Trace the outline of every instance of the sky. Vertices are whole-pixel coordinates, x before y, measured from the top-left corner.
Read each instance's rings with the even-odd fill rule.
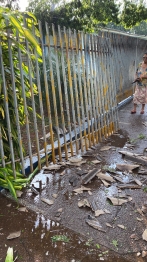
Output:
[[[28,5],[28,1],[26,0],[19,0],[19,4],[20,8],[21,11],[25,11],[25,10]]]

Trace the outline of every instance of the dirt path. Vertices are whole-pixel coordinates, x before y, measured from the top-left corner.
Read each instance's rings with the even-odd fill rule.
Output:
[[[131,103],[119,111],[120,127],[120,131],[101,143],[91,150],[87,152],[87,156],[83,156],[83,160],[86,162],[78,167],[69,165],[57,171],[49,172],[42,172],[35,177],[32,183],[39,193],[37,195],[28,189],[24,192],[20,202],[28,208],[36,212],[38,214],[27,212],[20,216],[26,217],[26,228],[22,234],[23,238],[26,231],[26,250],[28,250],[28,238],[32,256],[34,260],[17,260],[20,261],[75,261],[91,262],[104,260],[107,261],[114,261],[114,254],[111,250],[124,257],[120,258],[115,257],[115,261],[145,261],[146,258],[137,257],[136,254],[147,250],[147,242],[142,239],[142,235],[146,227],[147,218],[145,209],[142,208],[146,201],[147,181],[145,175],[138,174],[140,171],[147,168],[139,164],[139,167],[131,172],[126,171],[126,168],[121,171],[117,168],[118,164],[132,165],[137,164],[125,158],[118,152],[122,150],[146,156],[147,140],[147,112],[143,115],[138,114],[134,115],[130,115]],[[58,242],[52,243],[50,237],[57,234],[65,235],[71,239],[68,243]],[[85,185],[87,173],[92,172],[97,174]],[[108,177],[103,182],[99,178],[99,170]],[[24,228],[24,221],[19,220],[19,214],[15,211],[17,219]],[[110,201],[112,197],[119,203],[116,206]],[[54,201],[49,205],[43,202],[43,199]],[[89,188],[79,192],[73,191],[82,187]],[[3,227],[5,238],[8,231],[4,223]],[[22,230],[18,222],[15,226],[15,230]],[[29,226],[27,224],[29,221],[27,217],[30,217],[31,223],[30,231],[28,231]],[[120,188],[130,185],[134,188]],[[35,251],[37,251],[39,258],[35,258]],[[17,244],[21,240],[12,240],[12,244],[18,241]],[[42,182],[40,191],[39,183],[40,179]],[[121,200],[125,200],[123,204],[119,205]],[[92,162],[99,159],[99,163]],[[82,199],[84,204],[80,207]],[[140,182],[140,187],[135,180]],[[4,212],[8,213],[8,207]],[[14,219],[12,215],[12,223],[14,223]],[[100,245],[102,250],[97,249]],[[104,213],[98,216],[99,212]],[[13,231],[13,227],[8,230]],[[54,260],[51,258],[54,254]],[[30,243],[33,243],[33,247]]]

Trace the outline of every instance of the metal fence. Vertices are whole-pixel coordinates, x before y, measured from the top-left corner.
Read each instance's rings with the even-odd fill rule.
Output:
[[[16,117],[16,121],[12,127],[11,118],[11,106],[8,100],[7,94],[8,90],[7,81],[5,72],[4,55],[1,41],[0,44],[0,70],[2,81],[3,95],[10,153],[9,159],[5,159],[5,154],[4,139],[2,135],[2,131],[0,128],[0,161],[2,166],[11,163],[14,173],[15,173],[17,161],[21,163],[22,170],[23,174],[29,165],[29,172],[33,172],[35,162],[41,170],[42,159],[49,165],[48,157],[50,153],[53,162],[62,161],[64,156],[67,160],[69,155],[80,154],[92,146],[101,141],[103,137],[108,137],[118,129],[118,115],[117,102],[126,97],[127,90],[132,90],[129,84],[133,79],[137,58],[137,48],[135,43],[131,46],[132,40],[129,36],[125,37],[105,32],[101,32],[97,35],[73,31],[65,28],[61,29],[59,25],[56,31],[53,24],[50,30],[47,24],[43,32],[41,22],[39,22],[40,39],[39,40],[43,52],[42,63],[37,61],[37,53],[34,49],[35,60],[33,66],[30,57],[30,50],[27,40],[25,44],[28,55],[24,58],[19,47],[16,46],[17,51],[18,69],[21,77],[22,99],[22,105],[24,112],[24,124],[20,125],[19,117],[17,91],[15,87],[15,82],[17,78],[14,68],[14,62],[11,50],[12,41],[7,37],[9,47],[8,54],[10,62],[10,68],[12,79],[12,95],[14,99],[14,109]],[[25,74],[23,68],[25,63],[28,67],[28,80],[31,96],[29,100],[26,95],[24,82]],[[11,131],[12,128],[16,129],[17,137],[19,145],[19,154],[15,151],[14,142],[14,138]],[[33,88],[34,82],[37,87],[37,94]],[[146,43],[143,39],[141,43]]]
[[[117,97],[117,101],[118,103],[133,94],[134,86],[131,85],[131,82],[133,82],[135,75],[137,66],[142,59],[144,52],[147,52],[147,37],[143,36],[139,36],[125,33],[116,31],[114,30],[108,30],[104,29],[99,31],[99,34],[101,37],[108,38],[111,43],[112,50],[113,54],[113,60],[114,72],[115,72],[114,76],[116,88]]]

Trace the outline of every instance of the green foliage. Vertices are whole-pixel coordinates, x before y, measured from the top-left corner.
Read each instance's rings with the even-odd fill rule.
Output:
[[[145,139],[147,137],[145,135],[141,134],[139,134],[138,137],[138,139]]]
[[[120,17],[120,23],[126,28],[130,28],[137,25],[139,23],[144,20],[146,20],[147,16],[147,9],[142,2],[141,0],[139,4],[132,3],[134,2],[128,0],[124,0],[124,7]]]
[[[33,12],[40,21],[44,24],[46,20],[50,26],[53,22],[57,29],[57,25],[68,27],[79,30],[83,30],[87,32],[93,32],[98,22],[105,24],[109,22],[113,22],[118,23],[118,7],[114,0],[107,0],[103,1],[99,0],[90,1],[92,0],[76,0],[60,5],[56,5],[56,7],[53,11],[52,6],[50,1],[47,2],[43,0],[35,0],[34,2],[30,1],[29,5],[28,10]],[[54,3],[61,2],[59,1],[54,1]]]
[[[5,261],[6,262],[13,262],[14,261],[13,258],[13,248],[11,248],[9,247],[7,251],[7,255]]]
[[[117,248],[118,246],[118,241],[116,240],[112,240],[112,244]]]
[[[32,34],[32,27],[37,24],[36,20],[34,16],[30,14],[26,14],[27,17],[26,22],[29,23],[29,29],[23,25],[23,17],[21,13],[17,11],[11,11],[7,8],[0,7],[0,33],[2,53],[3,62],[5,78],[5,88],[7,92],[8,96],[9,111],[11,122],[12,139],[15,152],[16,152],[19,157],[19,147],[17,135],[16,121],[16,117],[14,101],[13,86],[13,78],[15,81],[15,86],[18,106],[19,122],[21,126],[25,123],[25,119],[24,104],[22,96],[22,91],[21,78],[20,71],[18,67],[18,46],[24,56],[28,54],[30,59],[32,58],[32,64],[33,62],[33,58],[32,53],[34,46],[39,56],[43,55],[37,40]],[[4,93],[3,85],[2,80],[2,69],[0,72],[0,123],[2,135],[4,146],[4,152],[6,160],[10,160],[11,158],[9,143],[8,129],[6,116],[5,112]],[[23,62],[22,64],[25,92],[28,99],[31,97],[29,79],[29,69]],[[14,74],[12,78],[12,73],[10,63],[10,51],[12,54],[12,58]],[[30,53],[28,53],[25,47],[25,39],[28,39]],[[34,93],[38,94],[37,93],[37,87],[33,82]],[[17,38],[17,34],[19,34],[20,43],[18,43]],[[11,44],[11,52],[9,46]]]
[[[51,238],[53,242],[55,242],[59,241],[64,242],[69,242],[70,239],[66,236],[64,235],[56,235],[52,237]]]

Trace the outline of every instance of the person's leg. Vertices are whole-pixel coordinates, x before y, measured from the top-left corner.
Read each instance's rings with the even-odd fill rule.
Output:
[[[134,102],[134,107],[132,111],[131,109],[131,114],[135,114],[136,112],[137,103],[136,105]]]
[[[142,108],[140,114],[144,114],[144,112],[145,104],[142,104]]]

